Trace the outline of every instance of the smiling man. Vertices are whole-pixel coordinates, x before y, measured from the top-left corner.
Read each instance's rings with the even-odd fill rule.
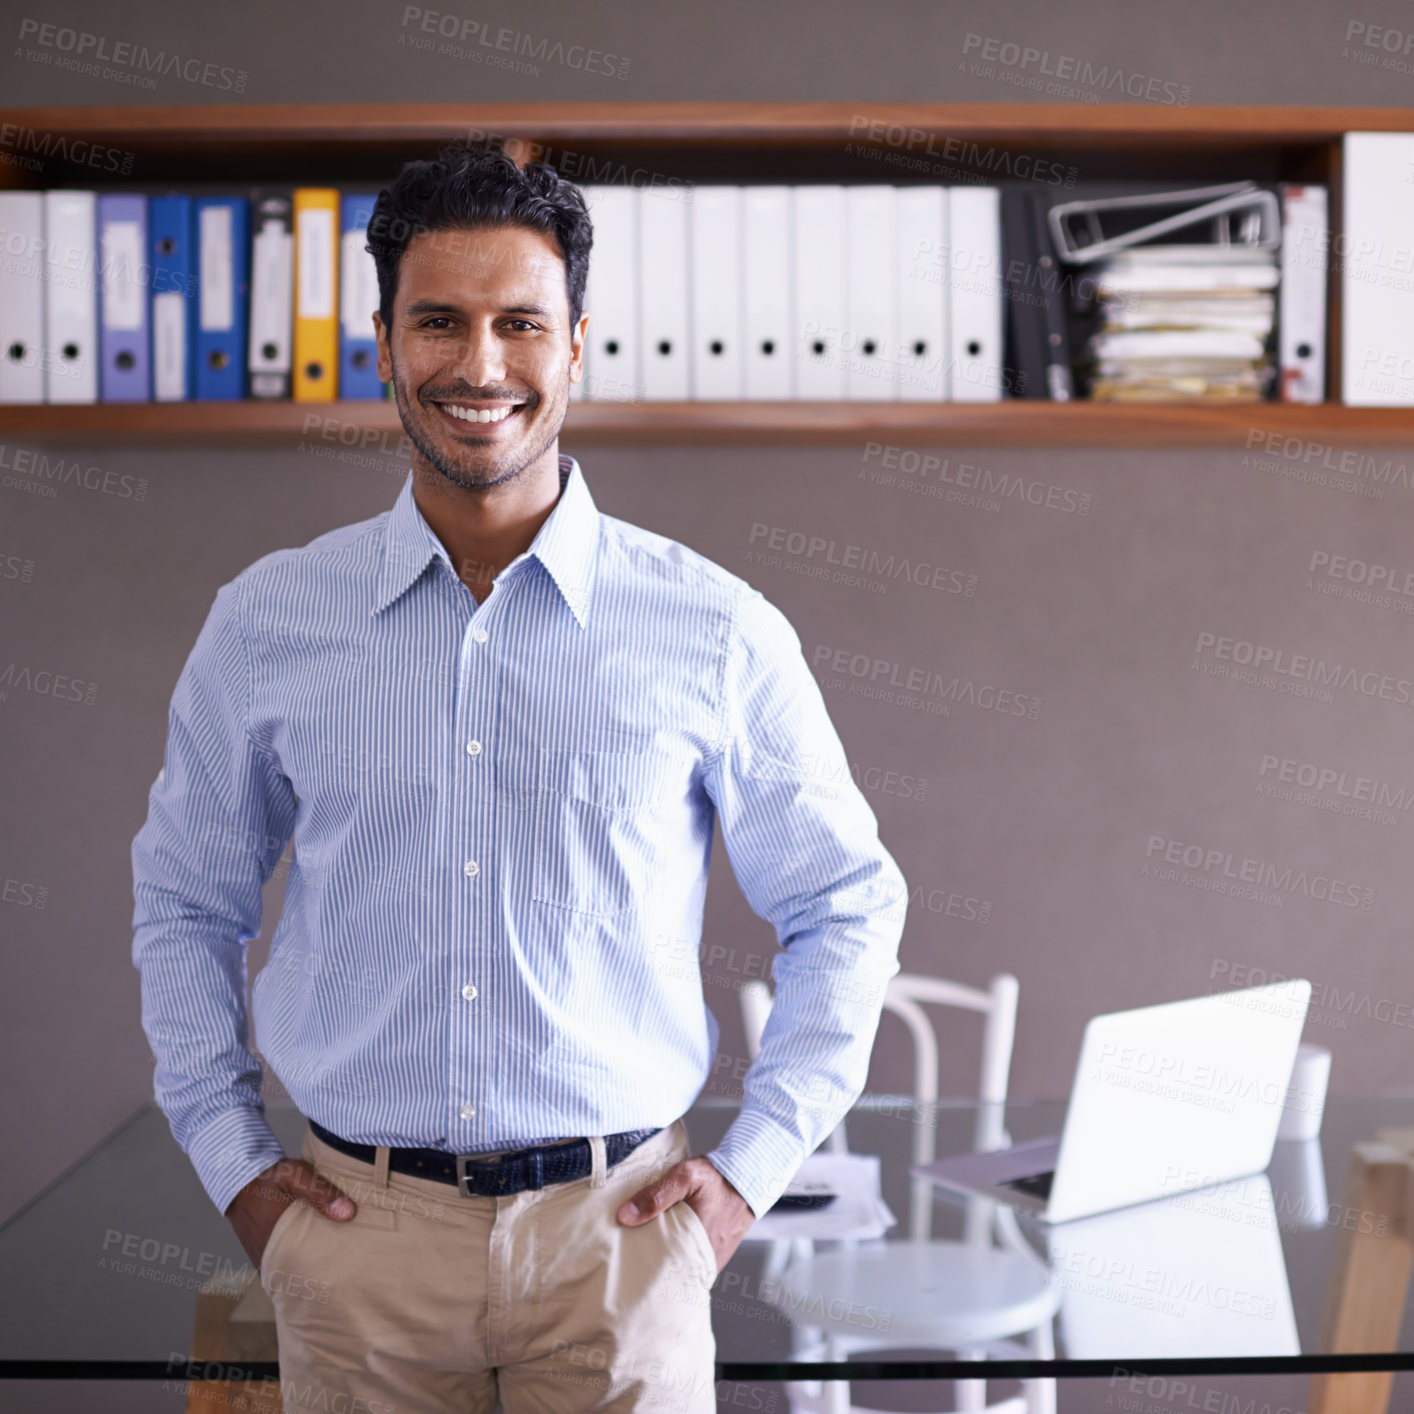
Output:
[[[134,948],[160,1103],[212,1200],[230,1219],[276,1309],[286,1407],[436,1411],[715,1408],[709,1286],[747,1231],[859,1094],[901,930],[906,886],[857,787],[789,621],[746,582],[678,543],[597,510],[578,463],[557,448],[572,383],[582,380],[591,225],[580,193],[548,167],[453,143],[433,161],[409,164],[378,200],[368,235],[380,278],[379,363],[414,449],[410,476],[391,511],[263,557],[221,588],[173,693],[165,758],[134,845]],[[776,1000],[738,1112],[718,1146],[694,1157],[682,1119],[714,1068],[718,1034],[696,960],[715,823],[748,903],[776,929]],[[260,1048],[308,1123],[299,1159],[287,1158],[265,1120],[245,1009],[245,945],[261,928],[261,887],[294,837],[283,913],[251,1003]]]

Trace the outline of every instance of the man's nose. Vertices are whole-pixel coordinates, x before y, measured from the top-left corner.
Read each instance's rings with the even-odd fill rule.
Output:
[[[471,328],[458,343],[452,370],[456,372],[470,389],[483,389],[503,385],[506,381],[506,363],[504,342],[493,329]]]

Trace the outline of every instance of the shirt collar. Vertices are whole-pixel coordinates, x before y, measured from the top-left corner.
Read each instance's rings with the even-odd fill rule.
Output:
[[[597,509],[576,459],[566,454],[558,455],[561,495],[524,554],[537,558],[553,580],[579,626],[584,628],[593,581],[599,529]],[[392,604],[419,578],[434,557],[442,559],[449,571],[456,575],[445,548],[420,511],[413,494],[414,476],[410,473],[386,523],[383,540],[383,557],[373,610],[375,614]]]

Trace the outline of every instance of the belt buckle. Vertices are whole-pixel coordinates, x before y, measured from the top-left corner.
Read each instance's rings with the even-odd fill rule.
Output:
[[[484,1195],[471,1191],[468,1185],[468,1166],[473,1163],[479,1163],[484,1165],[489,1161],[479,1160],[476,1154],[459,1154],[455,1156],[456,1176],[456,1182],[459,1193],[466,1197],[478,1197]]]
[[[540,1190],[547,1184],[544,1174],[545,1152],[542,1146],[533,1146],[525,1150],[514,1153],[506,1153],[495,1159],[486,1159],[476,1154],[455,1154],[456,1181],[459,1194],[469,1197],[486,1196],[471,1191],[468,1186],[468,1169],[473,1164],[478,1164],[486,1171],[503,1166],[513,1159],[519,1161],[524,1166],[524,1177],[521,1186],[510,1191]]]

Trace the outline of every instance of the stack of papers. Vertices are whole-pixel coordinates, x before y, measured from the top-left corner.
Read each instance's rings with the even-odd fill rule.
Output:
[[[811,1192],[823,1187],[836,1194],[835,1200],[823,1208],[802,1210],[773,1209],[756,1220],[743,1240],[773,1241],[799,1239],[822,1241],[877,1239],[898,1221],[882,1199],[879,1156],[850,1154],[816,1153],[806,1158],[790,1188],[807,1184]]]
[[[1102,319],[1088,346],[1095,367],[1091,395],[1097,401],[1164,402],[1250,402],[1265,399],[1274,379],[1273,336],[1279,271],[1276,251],[1241,246],[1211,245],[1146,245],[1121,251],[1101,265],[1096,281]]]

